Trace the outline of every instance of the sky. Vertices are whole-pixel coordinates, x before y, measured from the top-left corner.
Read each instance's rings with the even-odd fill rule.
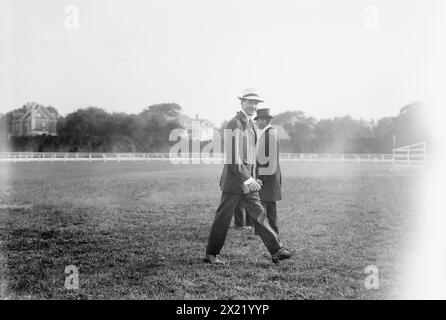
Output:
[[[257,88],[266,101],[259,106],[270,108],[272,114],[297,109],[317,119],[348,115],[367,120],[397,115],[400,108],[414,101],[423,101],[428,93],[426,82],[428,62],[433,46],[433,35],[438,27],[440,1],[398,0],[316,0],[308,1],[280,0],[276,1],[152,0],[94,0],[63,1],[59,0],[3,0],[0,6],[0,113],[10,111],[32,101],[54,107],[63,115],[88,106],[96,106],[111,112],[138,113],[150,105],[167,102],[179,103],[186,115],[208,119],[218,126],[225,120],[230,119],[240,107],[237,97],[245,87]]]

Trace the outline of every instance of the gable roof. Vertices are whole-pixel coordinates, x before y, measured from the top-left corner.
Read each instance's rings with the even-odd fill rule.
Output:
[[[48,118],[52,120],[57,120],[57,115],[49,110],[49,109],[43,106],[39,106],[36,110],[42,114],[44,114],[46,118]]]
[[[21,108],[22,109],[17,109],[13,111],[13,120],[24,120],[30,117],[33,110],[36,112],[40,112],[44,117],[45,119],[52,120],[57,120],[57,114],[51,111],[46,107],[35,103],[28,103]]]

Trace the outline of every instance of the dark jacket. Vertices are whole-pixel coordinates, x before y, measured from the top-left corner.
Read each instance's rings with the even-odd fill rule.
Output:
[[[270,152],[274,152],[268,147],[271,139],[271,143],[275,143],[277,152],[276,156],[277,164],[274,171],[272,175],[263,175],[259,174],[259,169],[262,167],[268,167],[269,163],[261,164],[257,162],[257,167],[258,179],[262,180],[262,186],[259,192],[260,199],[263,201],[278,201],[282,199],[281,194],[281,185],[282,181],[279,160],[279,142],[277,134],[277,130],[272,128],[268,128],[258,139],[257,157],[259,160],[259,154],[261,153],[268,157],[270,156]]]
[[[253,126],[242,112],[238,112],[236,116],[228,122],[226,129],[230,129],[232,132],[236,131],[248,133],[254,139],[249,143],[243,140],[242,135],[238,135],[239,139],[239,145],[243,147],[242,152],[238,153],[241,161],[237,162],[235,161],[236,147],[235,139],[230,139],[228,142],[225,136],[225,148],[230,147],[232,150],[232,159],[226,160],[223,169],[220,181],[220,187],[222,192],[237,193],[242,194],[249,193],[249,187],[243,183],[253,175],[253,163],[255,160],[255,151],[256,133]],[[252,154],[252,160],[247,158]],[[227,153],[228,149],[224,151]]]

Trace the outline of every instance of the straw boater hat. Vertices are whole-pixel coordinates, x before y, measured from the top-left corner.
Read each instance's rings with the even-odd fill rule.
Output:
[[[257,114],[254,120],[258,120],[256,119],[261,118],[271,119],[274,117],[270,115],[270,109],[268,108],[264,108],[262,109],[257,109]]]
[[[240,96],[237,97],[241,100],[252,100],[260,102],[264,102],[264,100],[262,100],[256,89],[250,88],[244,89]]]

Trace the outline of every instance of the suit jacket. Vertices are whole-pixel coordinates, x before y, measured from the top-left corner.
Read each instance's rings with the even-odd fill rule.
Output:
[[[238,144],[243,147],[242,150],[236,148],[237,145],[234,137],[229,142],[226,136],[225,138],[225,148],[231,148],[232,159],[224,164],[223,170],[220,181],[220,189],[224,192],[244,194],[249,193],[249,187],[243,183],[253,175],[253,165],[255,161],[255,145],[257,138],[256,133],[252,124],[242,112],[238,112],[234,118],[229,121],[226,128],[233,132],[237,131],[240,133],[244,132],[252,137],[253,141],[248,142],[247,139],[243,139],[243,135],[239,134],[238,137]],[[236,161],[235,156],[237,153],[240,157],[240,161]],[[230,150],[225,150],[226,153]],[[252,154],[252,160],[250,157]]]
[[[279,160],[279,140],[277,134],[277,130],[271,128],[267,128],[264,132],[258,139],[257,157],[259,160],[259,155],[262,154],[267,157],[269,157],[272,151],[269,147],[270,140],[273,140],[270,142],[276,144],[277,155],[276,156],[277,165],[272,175],[259,174],[259,168],[268,167],[269,163],[263,164],[257,163],[257,178],[262,180],[262,186],[259,192],[260,199],[263,201],[278,201],[282,199],[281,192],[281,186],[282,180],[280,167]]]

